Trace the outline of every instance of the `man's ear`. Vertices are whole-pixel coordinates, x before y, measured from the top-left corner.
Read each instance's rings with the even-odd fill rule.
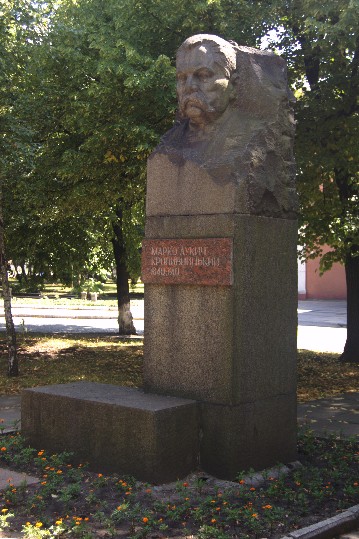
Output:
[[[229,80],[229,84],[230,100],[232,100],[236,99],[238,95],[238,91],[239,75],[237,72],[233,72]]]

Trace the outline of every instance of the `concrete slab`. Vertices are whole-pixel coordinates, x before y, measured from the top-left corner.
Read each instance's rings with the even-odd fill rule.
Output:
[[[317,433],[321,434],[330,433],[335,433],[340,434],[345,437],[357,437],[359,440],[359,393],[355,392],[343,394],[329,399],[322,399],[298,405],[298,420],[299,424],[307,424]]]
[[[9,486],[10,484],[16,487],[26,483],[28,485],[36,484],[40,482],[39,478],[23,473],[15,472],[11,470],[4,468],[0,468],[0,490],[3,490]]]
[[[5,433],[12,432],[18,430],[21,426],[20,418],[21,410],[21,399],[20,395],[16,395],[12,396],[5,395],[0,397],[0,432]]]

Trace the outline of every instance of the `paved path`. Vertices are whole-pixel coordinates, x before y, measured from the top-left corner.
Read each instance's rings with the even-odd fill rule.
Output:
[[[15,326],[18,332],[29,332],[52,333],[56,334],[63,333],[107,333],[114,334],[118,333],[117,312],[116,307],[95,306],[88,306],[46,307],[40,306],[41,299],[31,306],[18,304],[12,307],[13,318]],[[144,329],[143,310],[143,300],[135,300],[131,306],[131,311],[134,319],[134,323],[138,336],[143,336]],[[0,332],[5,330],[5,321],[3,315],[3,308],[0,308]]]
[[[111,308],[100,306],[82,307],[78,305],[64,308],[60,306],[55,308],[41,306],[41,299],[34,301],[33,305],[21,305],[19,299],[13,307],[14,323],[19,331],[54,333],[96,333],[100,332],[114,334],[118,332],[116,307]],[[298,302],[298,348],[326,352],[342,353],[346,338],[346,301],[339,301],[304,300]],[[143,336],[144,329],[143,310],[143,300],[136,300],[130,303],[138,336]],[[5,322],[0,308],[0,331],[5,331]]]
[[[346,301],[334,300],[304,300],[298,302],[298,330],[297,343],[298,349],[304,349],[325,352],[342,353],[343,351],[346,339]]]

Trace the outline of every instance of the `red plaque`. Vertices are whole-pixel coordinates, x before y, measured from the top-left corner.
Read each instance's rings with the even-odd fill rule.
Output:
[[[227,286],[232,285],[232,254],[233,250],[231,238],[208,238],[204,239],[147,239],[142,242],[142,279],[143,283],[172,284],[216,285]]]

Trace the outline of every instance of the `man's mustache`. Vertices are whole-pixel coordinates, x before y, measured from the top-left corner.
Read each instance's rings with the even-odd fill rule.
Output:
[[[181,110],[185,110],[188,104],[189,105],[194,106],[200,109],[204,112],[212,112],[214,109],[210,106],[209,106],[207,101],[203,95],[197,93],[193,93],[185,97],[181,100]]]

